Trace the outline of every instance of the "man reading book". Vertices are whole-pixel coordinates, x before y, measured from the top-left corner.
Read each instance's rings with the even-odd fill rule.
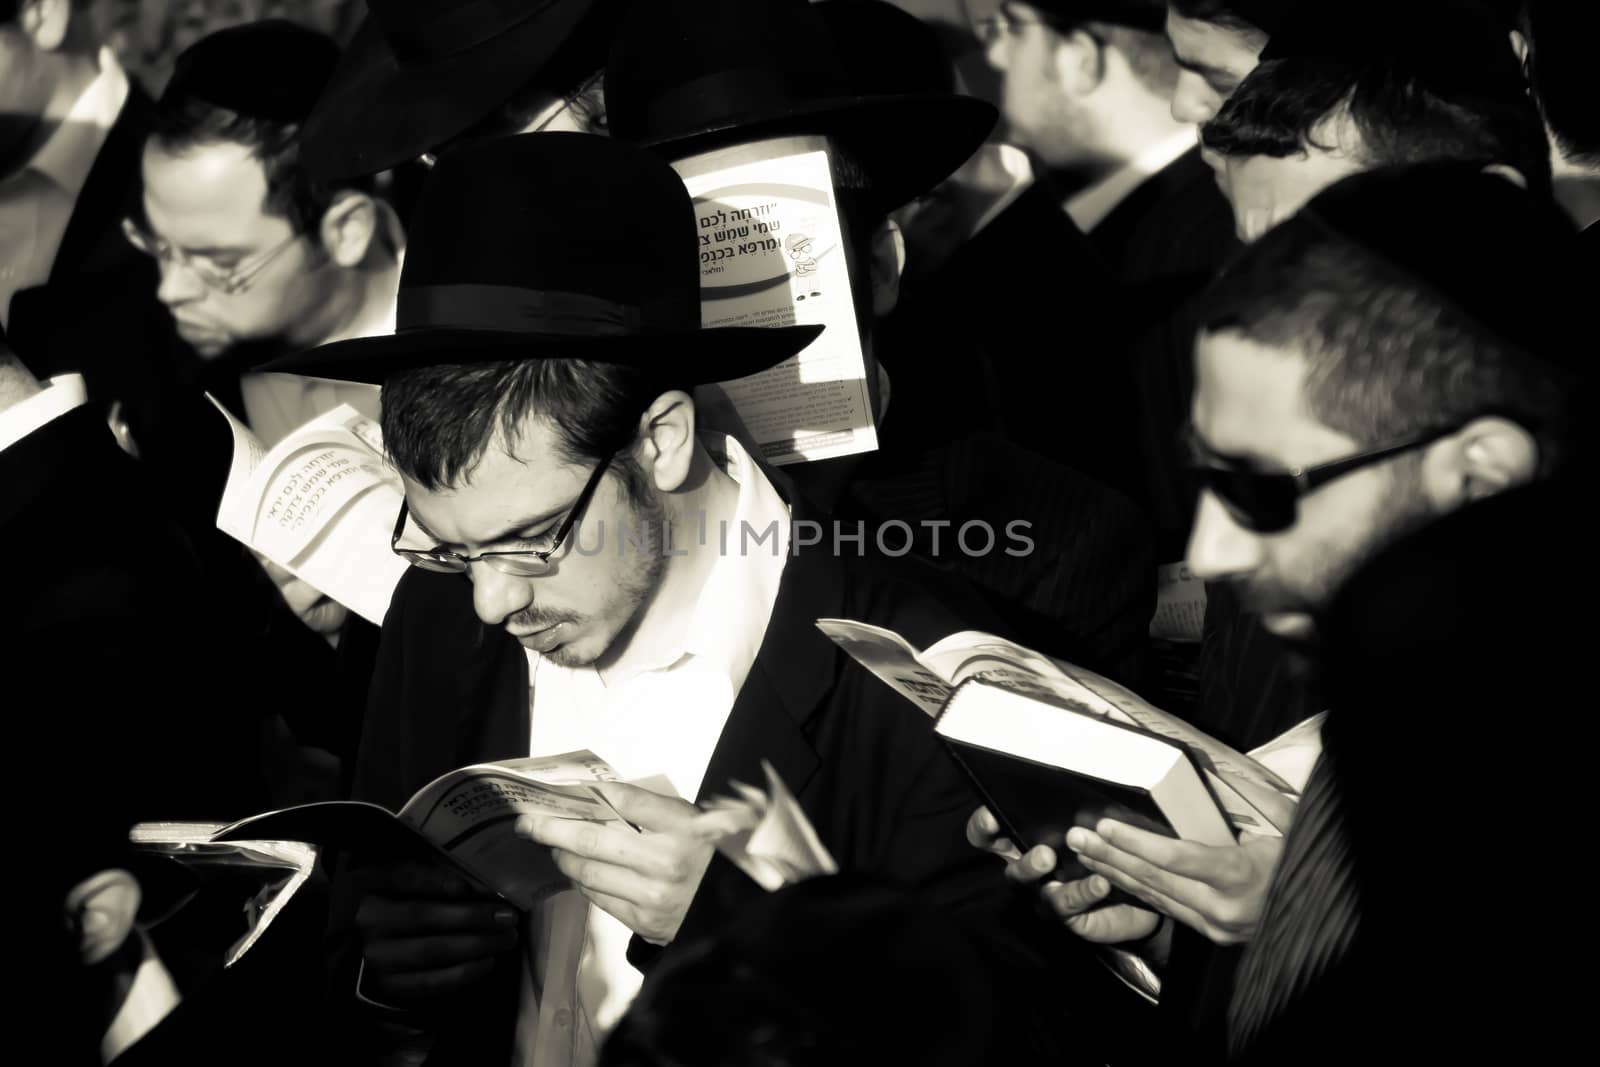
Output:
[[[696,216],[683,184],[665,162],[613,140],[563,133],[508,138],[441,158],[416,213],[394,337],[347,341],[282,361],[283,369],[383,382],[384,439],[406,487],[393,547],[413,563],[389,607],[355,773],[354,796],[396,808],[433,776],[470,762],[590,748],[626,777],[664,775],[675,795],[622,785],[601,787],[630,826],[538,819],[525,830],[550,848],[575,887],[522,916],[442,870],[345,865],[343,912],[361,959],[359,992],[434,1063],[586,1063],[661,952],[717,923],[757,886],[687,833],[696,797],[730,793],[731,781],[761,782],[765,759],[793,791],[841,870],[875,872],[923,888],[944,905],[985,909],[1004,892],[960,835],[975,798],[918,711],[847,660],[813,625],[819,616],[853,615],[931,638],[960,627],[944,607],[851,554],[790,537],[790,524],[811,514],[804,500],[782,496],[737,441],[701,428],[690,389],[756,371],[796,353],[818,334],[815,327],[701,329]]]
[[[1320,615],[1347,580],[1380,550],[1460,509],[1551,475],[1565,462],[1578,436],[1579,391],[1568,388],[1585,356],[1565,354],[1576,301],[1573,279],[1561,277],[1572,229],[1547,200],[1474,165],[1448,163],[1374,172],[1338,182],[1247,252],[1207,297],[1207,318],[1196,342],[1197,389],[1189,438],[1193,469],[1203,488],[1188,551],[1189,567],[1205,580],[1229,583],[1269,631],[1315,657]],[[1075,933],[1114,944],[1150,936],[1163,913],[1221,944],[1251,942],[1234,996],[1233,1052],[1246,1056],[1298,991],[1338,966],[1356,940],[1361,915],[1339,791],[1326,756],[1312,769],[1286,838],[1218,848],[1171,840],[1114,822],[1071,830],[1063,841],[1096,875],[1077,884],[1043,888]],[[1043,848],[1012,863],[1013,876],[1035,881],[1055,863]],[[1151,906],[1091,910],[1115,884]],[[972,822],[975,840],[992,841],[981,812]]]

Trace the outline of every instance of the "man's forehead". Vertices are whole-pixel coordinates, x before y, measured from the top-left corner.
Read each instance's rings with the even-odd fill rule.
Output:
[[[460,544],[486,543],[566,506],[586,471],[568,462],[555,446],[558,439],[542,420],[528,420],[517,437],[509,440],[498,425],[482,455],[450,486],[429,492],[409,478],[404,478],[407,499],[421,527],[440,540]]]
[[[142,169],[145,207],[153,225],[184,225],[198,220],[240,229],[260,224],[266,218],[266,178],[261,164],[249,147],[231,142],[210,142],[173,151],[153,141],[146,145]]]
[[[1169,7],[1166,25],[1166,34],[1180,63],[1193,68],[1208,69],[1241,75],[1254,66],[1258,52],[1245,32],[1205,21],[1187,18]]]
[[[1273,443],[1303,427],[1320,426],[1305,404],[1303,387],[1308,365],[1303,353],[1291,347],[1262,344],[1235,330],[1200,333],[1196,346],[1197,381],[1194,403],[1194,423],[1212,446],[1224,452],[1269,453]]]

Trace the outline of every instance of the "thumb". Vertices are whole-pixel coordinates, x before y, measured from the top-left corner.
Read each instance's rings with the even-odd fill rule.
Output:
[[[630,784],[618,782],[597,783],[596,787],[623,817],[643,829],[658,832],[687,832],[700,811],[696,806],[676,797],[667,796]]]

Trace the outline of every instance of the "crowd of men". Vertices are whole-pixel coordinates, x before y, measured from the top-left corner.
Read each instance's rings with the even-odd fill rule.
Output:
[[[10,560],[0,621],[22,842],[19,1022],[40,1062],[727,1065],[1547,1062],[1582,1041],[1589,935],[1580,863],[1592,719],[1579,698],[1594,580],[1577,500],[1592,449],[1600,248],[1600,9],[1571,0],[1005,0],[964,26],[997,81],[993,105],[964,92],[946,35],[886,0],[375,0],[348,43],[278,20],[220,30],[184,51],[158,99],[123,74],[76,0],[0,0],[0,539]],[[923,715],[816,629],[821,617],[867,621],[923,647],[958,630],[987,630],[1112,677],[1241,751],[1295,738],[1294,791],[1261,800],[1283,832],[1210,847],[1103,818],[1022,849],[1005,832]],[[393,808],[456,766],[585,749],[656,779],[603,787],[621,822],[526,819],[517,831],[550,850],[571,887],[522,912],[440,864],[337,851],[244,960],[226,970],[184,940],[183,904],[127,843],[135,821],[231,819],[308,800],[357,799]],[[826,146],[879,447],[864,454],[774,467],[719,384],[780,364],[816,341],[817,326],[702,327],[696,207],[673,164],[715,150],[779,153],[797,137]],[[216,529],[234,445],[208,394],[270,444],[343,403],[376,419],[405,494],[390,550],[410,562],[379,628]],[[694,832],[700,801],[764,779],[769,765],[789,787],[840,871],[767,893]],[[588,532],[746,523],[779,531],[775,552],[645,538],[576,552]],[[972,522],[1029,530],[1029,553],[960,551],[948,531]],[[1204,589],[1204,621],[1183,629],[1156,608]],[[800,522],[867,530],[853,541],[796,537]],[[871,534],[892,524],[914,531],[904,553]]]

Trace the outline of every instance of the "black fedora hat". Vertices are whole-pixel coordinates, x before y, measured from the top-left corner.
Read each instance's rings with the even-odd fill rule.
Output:
[[[308,168],[322,179],[338,179],[373,173],[417,157],[467,129],[540,73],[592,12],[607,5],[611,0],[367,0],[369,13],[351,40],[331,81],[302,132],[302,154]]]
[[[396,371],[422,366],[530,358],[575,358],[647,366],[674,359],[674,376],[686,383],[725,381],[765,369],[800,351],[820,333],[820,326],[701,328],[699,239],[691,198],[673,169],[651,154],[611,139],[576,133],[541,133],[497,139],[442,158],[424,185],[400,278],[395,334],[337,342],[277,360],[261,368],[379,384]]]
[[[998,113],[989,103],[926,84],[907,85],[888,92],[872,73],[902,42],[869,40],[848,32],[836,38],[831,28],[849,21],[824,17],[806,0],[648,0],[634,4],[617,25],[606,73],[607,120],[612,134],[676,159],[743,141],[794,134],[823,134],[844,145],[868,175],[875,200],[888,211],[926,192],[966,161],[994,128]],[[896,61],[893,70],[919,69]]]

